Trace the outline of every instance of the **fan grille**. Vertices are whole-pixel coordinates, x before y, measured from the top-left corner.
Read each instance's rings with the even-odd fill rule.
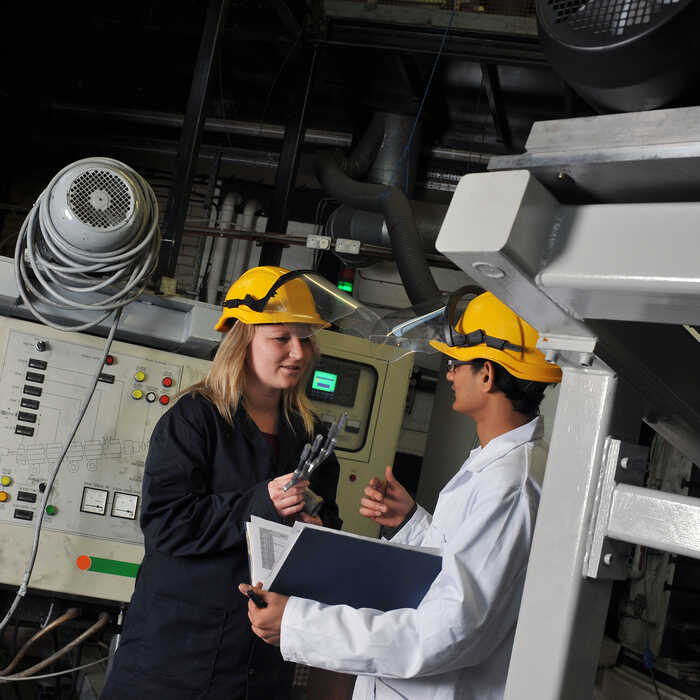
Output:
[[[585,32],[587,34],[607,34],[618,37],[630,31],[637,31],[646,25],[650,25],[670,6],[679,4],[682,0],[548,0],[556,24],[566,23],[568,30]]]
[[[91,169],[85,171],[72,182],[68,192],[68,202],[72,211],[80,221],[94,228],[108,230],[121,226],[128,220],[133,208],[133,200],[131,189],[123,179],[107,170],[99,169]]]

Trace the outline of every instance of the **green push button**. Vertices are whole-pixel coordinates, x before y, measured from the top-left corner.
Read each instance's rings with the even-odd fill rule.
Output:
[[[45,510],[46,514],[51,516],[56,514],[57,510],[56,506],[52,505],[47,505]]]

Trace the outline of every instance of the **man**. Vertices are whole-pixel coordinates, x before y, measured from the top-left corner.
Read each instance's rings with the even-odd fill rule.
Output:
[[[385,481],[371,480],[361,504],[362,514],[385,526],[399,529],[391,540],[403,544],[441,548],[443,559],[441,571],[417,609],[399,609],[386,612],[320,604],[314,601],[261,592],[269,607],[260,610],[249,602],[249,615],[254,633],[270,644],[280,645],[284,658],[308,665],[357,675],[354,699],[382,698],[495,700],[502,698],[536,516],[546,456],[542,420],[537,413],[546,385],[561,381],[561,369],[547,361],[536,347],[537,332],[489,292],[473,298],[455,327],[449,316],[441,340],[432,340],[430,345],[449,356],[447,377],[455,393],[453,409],[475,420],[480,444],[442,490],[433,516],[417,505],[387,467]],[[452,313],[457,303],[449,303],[445,313]]]

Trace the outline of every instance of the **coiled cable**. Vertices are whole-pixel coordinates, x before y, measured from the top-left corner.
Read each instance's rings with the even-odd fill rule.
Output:
[[[77,331],[87,330],[104,321],[111,313],[133,301],[143,292],[146,283],[156,266],[161,238],[158,223],[158,206],[152,188],[140,175],[123,163],[107,158],[87,158],[68,165],[57,173],[35,203],[20,229],[15,249],[15,274],[20,296],[35,317],[47,325],[58,330]],[[128,209],[128,225],[116,236],[107,235],[120,227],[104,213],[109,213],[109,196],[104,188],[92,193],[91,201],[101,208],[98,212],[89,201],[86,205],[98,213],[102,231],[96,231],[100,245],[75,245],[75,236],[66,236],[66,220],[56,222],[56,209],[64,208],[72,229],[81,226],[74,212],[63,200],[67,199],[63,184],[73,171],[106,173],[120,184],[129,197],[127,183],[133,192],[134,205]],[[37,309],[37,302],[41,302],[51,310],[70,311],[95,311],[100,314],[96,319],[83,323],[68,324],[49,319],[44,310]],[[103,240],[107,241],[106,250],[100,250]],[[88,302],[80,295],[91,295]],[[91,233],[87,224],[85,238]]]

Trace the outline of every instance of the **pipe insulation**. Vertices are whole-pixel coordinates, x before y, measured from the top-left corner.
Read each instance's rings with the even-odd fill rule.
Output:
[[[341,158],[331,152],[320,152],[316,158],[316,172],[323,189],[332,197],[350,206],[367,211],[381,212],[385,220],[400,275],[412,304],[416,304],[438,296],[440,292],[429,270],[408,198],[398,187],[388,185],[357,182],[348,176],[341,167]]]
[[[341,205],[332,213],[332,236],[347,238],[369,244],[390,248],[391,243],[382,213],[358,210],[346,205]],[[411,200],[409,202],[422,248],[425,253],[436,253],[435,244],[441,226],[447,211],[447,205],[417,200]]]

